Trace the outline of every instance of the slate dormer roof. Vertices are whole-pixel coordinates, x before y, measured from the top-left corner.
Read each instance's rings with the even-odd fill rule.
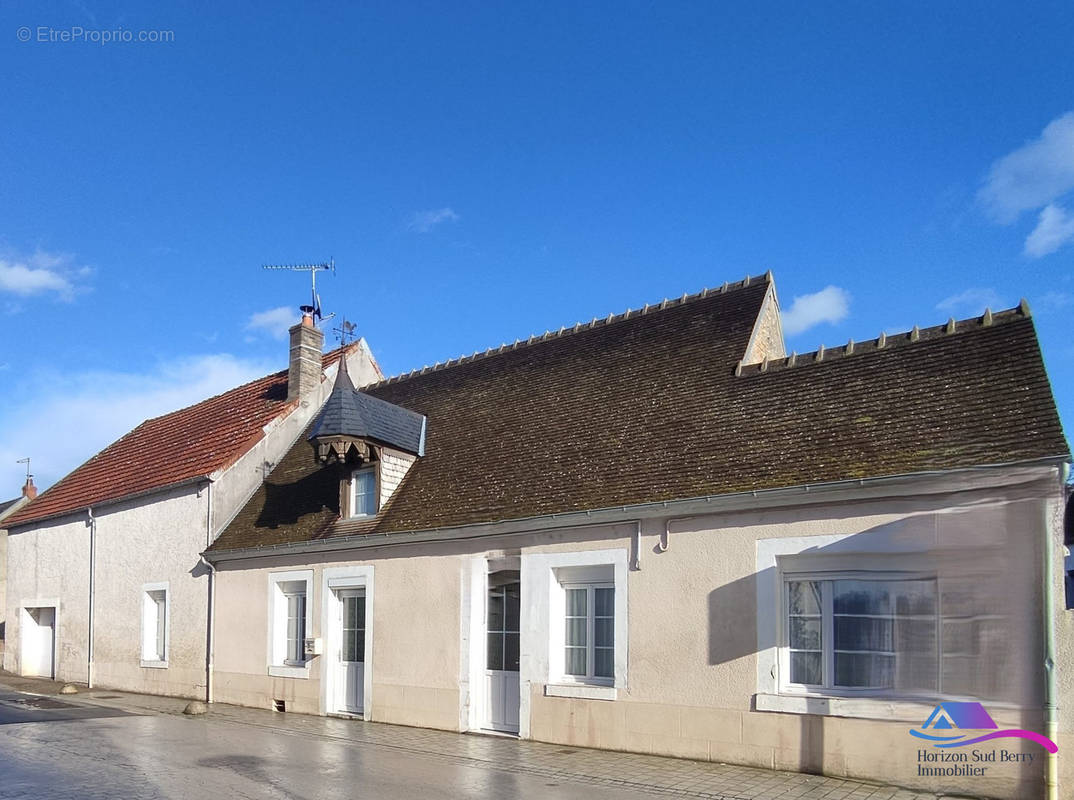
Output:
[[[414,531],[824,482],[1067,457],[1069,449],[1061,428],[1031,319],[1023,308],[904,335],[748,368],[739,366],[770,285],[766,276],[541,336],[364,387],[362,393],[427,416],[426,449],[368,532]],[[268,478],[270,492],[258,492],[210,548],[214,551],[237,550],[341,535],[338,479],[321,483],[322,468],[303,437]]]
[[[424,455],[425,417],[394,404],[356,390],[351,380],[344,359],[338,372],[333,389],[313,427],[309,440],[324,439],[339,436],[369,440],[390,446],[414,455]]]

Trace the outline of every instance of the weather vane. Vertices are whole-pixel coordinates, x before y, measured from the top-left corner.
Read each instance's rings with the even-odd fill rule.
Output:
[[[316,272],[330,270],[335,274],[335,267],[334,258],[330,258],[327,262],[321,263],[272,265],[263,265],[263,269],[270,270],[303,271],[309,272],[311,276],[311,301],[309,305],[300,306],[301,310],[320,320],[325,321],[335,317],[334,313],[325,317],[322,313],[320,299],[316,287]]]
[[[340,325],[333,329],[334,332],[341,345],[346,346],[348,337],[352,339],[356,338],[355,329],[356,331],[356,324],[348,321],[343,317]]]

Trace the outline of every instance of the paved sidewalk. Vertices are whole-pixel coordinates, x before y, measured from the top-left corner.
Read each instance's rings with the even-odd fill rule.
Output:
[[[546,744],[504,737],[462,734],[355,720],[289,714],[213,703],[208,714],[215,720],[270,729],[279,733],[338,742],[351,742],[391,749],[433,760],[509,773],[521,773],[547,778],[666,795],[708,798],[715,800],[937,800],[937,795],[860,781],[721,764]],[[180,715],[188,700],[142,695],[103,689],[83,691],[64,700],[140,713]],[[63,684],[52,681],[19,677],[0,671],[0,686],[24,692],[55,695]]]

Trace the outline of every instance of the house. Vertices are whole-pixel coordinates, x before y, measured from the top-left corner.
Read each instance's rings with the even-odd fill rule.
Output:
[[[911,735],[942,702],[979,702],[998,726],[1039,731],[1063,747],[1074,747],[1074,718],[1055,714],[1074,693],[1074,627],[1063,604],[1062,508],[1069,456],[1027,306],[806,354],[786,354],[774,281],[766,274],[384,380],[367,352],[326,356],[306,403],[275,408],[288,427],[260,451],[238,435],[226,457],[182,467],[188,482],[171,489],[176,453],[199,452],[223,434],[202,427],[238,400],[186,409],[170,438],[151,429],[118,441],[123,491],[113,502],[96,500],[81,468],[21,511],[11,537],[12,584],[8,613],[57,608],[58,674],[99,684],[206,696],[212,701],[460,731],[495,732],[548,742],[820,772],[977,796],[1036,796],[1045,784],[1074,787],[1074,772],[1028,739],[1003,745],[1026,758],[988,765],[983,774],[919,772],[918,758],[932,746]],[[96,586],[91,608],[109,610],[95,628],[84,598]],[[172,514],[170,491],[180,492],[190,513]],[[158,597],[174,609],[160,634]],[[169,657],[144,663],[161,640]]]
[[[0,664],[2,666],[6,639],[6,566],[7,532],[5,528],[0,527]],[[37,489],[34,484],[32,475],[28,475],[20,496],[9,501],[0,502],[0,523],[4,523],[5,519],[11,516],[29,501],[36,497]]]
[[[7,518],[7,645],[3,665],[9,671],[138,692],[204,698],[208,674],[207,630],[212,590],[210,573],[199,556],[260,484],[265,471],[281,458],[323,403],[340,364],[345,362],[360,385],[382,377],[364,340],[322,355],[323,335],[307,316],[290,330],[289,369],[256,380],[185,409],[145,421]]]
[[[216,701],[459,731],[505,732],[540,741],[821,772],[978,796],[1036,796],[1058,763],[1031,740],[1004,744],[1027,759],[991,764],[982,773],[917,769],[922,743],[910,735],[941,701],[981,702],[1004,728],[1034,729],[1073,747],[1072,721],[1053,712],[1070,693],[1074,632],[1062,609],[1061,508],[1068,453],[1027,306],[806,354],[785,354],[775,285],[768,274],[448,362],[359,388],[341,370],[325,406],[204,554],[214,571],[212,698]]]

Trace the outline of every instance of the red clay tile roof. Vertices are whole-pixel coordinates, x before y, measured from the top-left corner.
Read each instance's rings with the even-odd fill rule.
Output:
[[[874,342],[797,357],[794,366],[782,361],[736,370],[769,285],[761,280],[723,292],[707,293],[570,332],[365,387],[362,391],[428,416],[426,450],[371,529],[377,533],[426,529],[829,481],[1060,457],[1068,453],[1031,320],[1019,309],[995,314],[988,326],[979,318],[959,322],[951,334],[944,326],[888,338],[882,348]],[[350,521],[332,522],[339,512],[338,472],[320,465],[303,436],[210,549],[216,551],[289,543],[352,533]]]
[[[292,409],[294,403],[287,403],[287,374],[286,370],[253,381],[184,409],[146,421],[80,466],[5,521],[7,527],[71,513],[89,507],[205,477],[232,464],[263,437],[263,426]],[[322,364],[325,369],[338,361],[344,347],[323,355]]]

